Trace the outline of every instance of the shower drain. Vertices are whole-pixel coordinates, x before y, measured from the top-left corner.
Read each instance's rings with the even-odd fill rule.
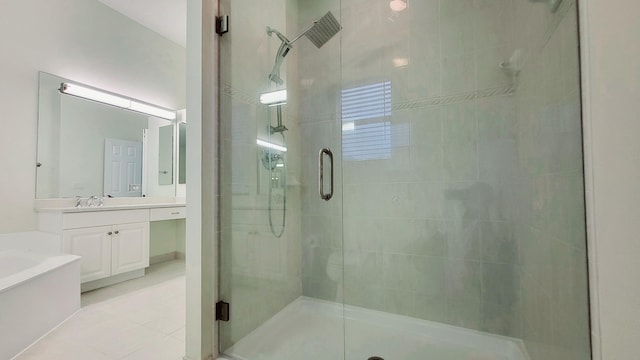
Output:
[[[385,360],[382,357],[374,356],[370,357],[369,356],[368,360]]]

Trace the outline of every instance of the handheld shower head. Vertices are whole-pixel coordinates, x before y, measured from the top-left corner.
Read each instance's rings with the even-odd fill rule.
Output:
[[[270,74],[269,75],[269,79],[278,85],[282,85],[283,81],[280,77],[280,68],[285,56],[286,56],[292,47],[288,42],[283,41],[280,46],[277,52],[275,60],[274,65]]]
[[[268,77],[273,82],[279,85],[283,85],[283,81],[280,77],[280,67],[285,57],[288,53],[291,48],[292,48],[291,43],[284,35],[277,30],[267,26],[266,29],[268,36],[272,36],[274,33],[281,40],[281,44],[278,49],[275,60],[274,66],[271,72]]]
[[[279,31],[268,26],[267,25],[266,30],[268,36],[272,36],[275,33],[278,38],[284,43],[290,44],[289,40],[281,33]]]

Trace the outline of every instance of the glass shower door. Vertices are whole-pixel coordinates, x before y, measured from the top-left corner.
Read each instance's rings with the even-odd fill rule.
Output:
[[[345,340],[345,359],[356,360],[374,357],[397,360],[450,359],[569,360],[590,359],[589,322],[583,185],[577,9],[575,0],[532,1],[524,0],[342,0],[342,10],[342,120]]]
[[[230,16],[230,31],[221,37],[220,60],[221,201],[220,300],[229,304],[229,321],[219,321],[219,351],[232,357],[247,359],[338,359],[343,357],[342,266],[341,192],[339,99],[336,95],[340,86],[340,48],[339,1],[317,3],[286,0],[222,0],[222,13]]]
[[[220,299],[230,304],[230,320],[220,322],[220,350],[233,358],[271,360],[379,359],[410,360],[436,359],[581,360],[590,358],[589,318],[576,1],[482,0],[222,0],[222,13],[230,15],[231,30],[221,38],[220,60],[221,148],[221,204]]]

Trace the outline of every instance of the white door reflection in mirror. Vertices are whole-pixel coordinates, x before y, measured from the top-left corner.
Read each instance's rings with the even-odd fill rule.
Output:
[[[122,140],[106,138],[105,145],[104,194],[116,197],[122,197],[141,196],[142,192],[142,143]]]

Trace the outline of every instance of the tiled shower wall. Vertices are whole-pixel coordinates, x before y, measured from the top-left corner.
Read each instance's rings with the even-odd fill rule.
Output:
[[[339,127],[338,117],[340,104],[338,95],[341,88],[341,60],[340,53],[343,30],[318,49],[304,38],[296,44],[299,86],[294,95],[297,120],[301,133],[300,152],[301,214],[301,266],[303,295],[318,298],[335,301],[341,296],[335,279],[342,279],[342,208],[341,165]],[[321,148],[330,148],[335,154],[333,167],[335,183],[334,196],[330,201],[325,201],[320,198],[318,186],[318,155]],[[314,0],[298,0],[299,16],[298,29],[303,29],[328,11],[332,11],[336,18],[340,19],[340,1],[336,0],[318,1]],[[326,167],[328,178],[330,169]]]
[[[327,53],[319,56],[312,47],[304,48],[298,64],[302,87],[299,114],[303,140],[302,160],[325,144],[339,148],[337,113],[340,105],[339,90],[391,81],[390,114],[375,121],[388,122],[388,147],[379,159],[357,160],[345,156],[342,166],[343,191],[338,198],[344,204],[324,205],[326,212],[306,204],[315,201],[314,179],[316,163],[302,164],[302,278],[304,295],[506,335],[525,338],[533,356],[553,345],[552,337],[572,342],[566,347],[584,352],[588,317],[584,307],[587,300],[582,192],[582,172],[575,7],[567,0],[555,15],[543,4],[533,4],[525,0],[499,0],[409,1],[407,10],[394,14],[386,1],[342,0],[341,65]],[[499,64],[509,60],[518,48],[524,67],[518,76],[500,68]],[[300,19],[322,15],[318,5],[312,11],[300,5]],[[344,241],[344,279],[334,273],[340,267]],[[564,359],[560,355],[549,353],[548,359]],[[566,309],[557,319],[547,316]],[[339,221],[340,210],[344,211],[344,224]]]
[[[327,232],[303,214],[303,256],[312,256],[313,268],[303,268],[304,295],[345,302],[354,305],[518,337],[522,334],[519,260],[514,225],[509,219],[515,205],[510,193],[517,177],[511,170],[517,166],[516,117],[514,97],[510,93],[514,81],[497,65],[508,58],[513,48],[514,8],[511,1],[412,1],[404,12],[392,13],[387,1],[342,1],[342,89],[391,81],[390,115],[380,120],[389,123],[389,146],[383,158],[364,160],[343,158],[344,264],[344,295],[341,280],[334,281],[326,274],[340,249],[339,237]],[[300,63],[300,74],[311,76],[319,67]],[[326,239],[305,242],[305,238]],[[335,109],[332,102],[326,108]]]

